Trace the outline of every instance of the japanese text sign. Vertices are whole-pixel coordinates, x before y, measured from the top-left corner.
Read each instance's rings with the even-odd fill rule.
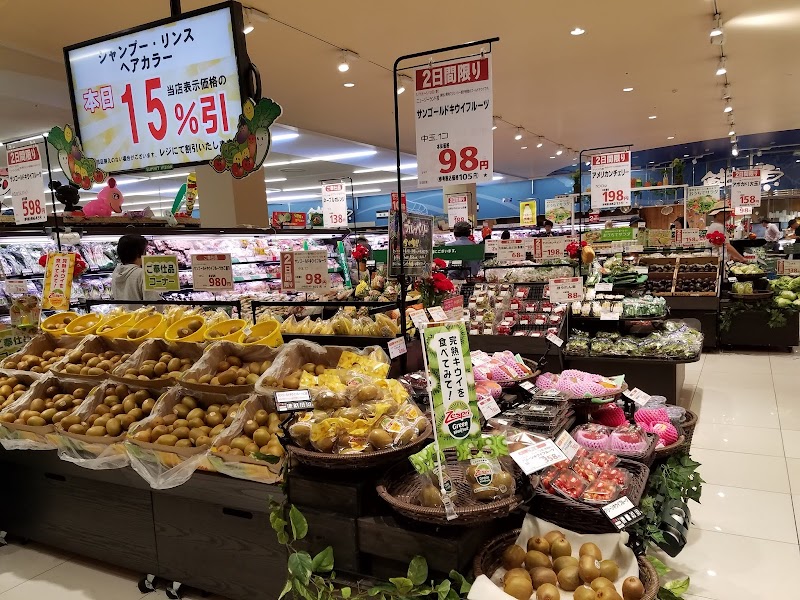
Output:
[[[800,260],[792,260],[778,259],[776,262],[776,273],[779,275],[800,275]]]
[[[63,311],[69,308],[75,260],[76,255],[72,253],[48,253],[45,273],[42,308]]]
[[[582,277],[571,277],[567,278],[558,278],[549,280],[549,297],[551,302],[560,303],[577,301],[583,299],[584,294]]]
[[[222,139],[237,133],[238,117],[242,110],[237,54],[239,33],[234,31],[235,23],[241,19],[239,4],[234,4],[150,26],[145,26],[121,35],[65,48],[65,56],[79,135],[86,155],[96,158],[100,169],[116,172],[167,164],[183,164],[210,161],[218,154]],[[245,140],[255,132],[243,132]]]
[[[731,195],[731,207],[735,209],[739,207],[747,207],[752,208],[761,206],[761,176],[760,169],[747,169],[743,170],[734,170],[732,174]]]
[[[391,229],[395,224],[399,224],[397,213],[393,213],[394,217],[390,226],[389,267],[389,275],[393,277],[399,274],[401,261],[400,246],[402,242],[402,258],[405,274],[417,277],[427,277],[430,273],[433,256],[433,217],[429,216],[410,213],[403,213],[402,220],[402,237],[398,231]]]
[[[415,126],[418,173],[417,187],[421,189],[433,188],[455,183],[483,183],[492,181],[493,171],[492,97],[491,56],[461,59],[421,67],[415,71]]]
[[[591,161],[591,205],[592,209],[602,210],[619,207],[631,206],[630,177],[631,172],[630,151],[593,155]]]
[[[8,175],[11,191],[13,211],[16,225],[23,225],[38,222],[43,222],[47,220],[46,206],[44,198],[44,182],[42,174],[42,164],[38,148],[35,144],[24,148],[9,149],[7,153]]]
[[[700,229],[696,228],[675,229],[675,241],[676,245],[681,245],[688,246],[700,244],[705,242],[705,237],[700,234]]]
[[[327,262],[327,250],[311,250],[309,251],[286,251],[280,253],[282,289],[286,291],[300,291],[309,292],[328,291],[331,286]]]
[[[448,220],[448,225],[451,229],[456,223],[469,220],[469,196],[462,194],[458,194],[456,195],[448,195],[446,198],[446,205]]]
[[[231,253],[221,254],[195,254],[191,256],[192,276],[193,290],[218,291],[231,291],[235,288],[232,268]]]
[[[523,226],[536,225],[537,206],[535,200],[531,200],[520,202],[520,225]]]
[[[424,347],[423,355],[429,380],[429,389],[434,412],[436,432],[440,448],[450,448],[471,437],[480,435],[480,422],[467,333],[464,323],[459,322],[425,328],[422,332]]]
[[[545,218],[556,224],[564,225],[569,222],[573,218],[574,204],[578,195],[559,195],[552,199],[545,199]]]
[[[180,291],[179,272],[177,255],[168,255],[142,256],[142,267],[144,271],[144,291],[150,291],[161,292],[176,291]]]
[[[501,261],[524,261],[526,257],[526,251],[524,241],[521,239],[507,239],[505,240],[499,240],[499,245],[497,249],[497,258]]]
[[[566,460],[564,452],[550,438],[532,445],[528,445],[517,451],[511,452],[510,456],[524,472],[527,475],[537,472],[553,464]]]
[[[532,251],[534,260],[561,258],[565,256],[566,252],[566,246],[568,238],[564,236],[556,236],[552,237],[545,237],[533,238],[533,247]]]
[[[329,184],[322,184],[322,199],[323,221],[324,227],[333,228],[338,228],[347,227],[348,220],[347,215],[347,192],[344,183],[337,183]]]
[[[10,327],[2,323],[0,326],[0,359],[6,358],[22,349],[32,338],[31,333],[15,327]]]

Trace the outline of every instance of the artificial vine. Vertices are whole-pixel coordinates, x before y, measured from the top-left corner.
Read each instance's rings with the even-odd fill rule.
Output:
[[[465,597],[471,588],[471,583],[460,573],[451,570],[449,578],[438,582],[428,579],[428,565],[424,557],[416,556],[411,560],[405,577],[390,578],[388,582],[369,585],[359,582],[354,587],[337,584],[334,568],[334,555],[332,547],[328,546],[313,557],[308,552],[295,548],[297,542],[305,538],[308,532],[308,521],[297,507],[286,502],[280,503],[272,501],[270,505],[270,522],[279,542],[286,546],[288,553],[287,580],[278,599],[289,597],[299,600],[364,600],[371,598],[378,600],[405,600],[415,598],[443,600],[458,600]]]
[[[771,300],[762,300],[755,302],[733,301],[728,303],[726,307],[720,311],[720,330],[724,332],[729,332],[733,324],[737,317],[745,313],[752,312],[765,312],[768,316],[768,327],[773,328],[780,328],[786,326],[788,321],[787,316],[800,311],[800,308],[791,304],[784,307],[780,307]]]

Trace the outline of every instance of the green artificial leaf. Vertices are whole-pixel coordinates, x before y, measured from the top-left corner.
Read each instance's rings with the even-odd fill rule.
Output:
[[[671,591],[663,587],[658,589],[657,598],[660,600],[680,600],[680,597],[676,595]]]
[[[312,594],[302,582],[295,580],[293,582],[293,586],[295,593],[305,600],[319,600],[316,598]]]
[[[449,576],[452,581],[458,585],[458,593],[463,595],[468,593],[471,589],[471,583],[461,574],[454,570],[450,570]]]
[[[455,591],[455,589],[451,589],[448,593],[445,599],[446,600],[460,600],[461,597],[458,592]]]
[[[287,531],[281,531],[276,534],[277,535],[277,539],[279,543],[285,545],[287,544],[289,539],[288,537],[288,533],[285,532]]]
[[[292,588],[292,584],[291,580],[287,580],[282,591],[281,592],[278,598],[278,600],[279,600],[285,596]]]
[[[288,569],[291,576],[306,585],[309,583],[312,571],[312,560],[310,555],[306,552],[295,552],[290,555],[288,559]]]
[[[351,596],[351,588],[349,587],[345,587],[340,590],[341,595],[343,599],[349,599]]]
[[[409,565],[407,575],[408,579],[412,581],[414,585],[421,585],[427,580],[428,574],[428,567],[426,559],[424,557],[417,555],[411,561]]]
[[[306,518],[303,515],[294,505],[291,505],[289,513],[289,517],[293,535],[295,540],[300,540],[306,537],[308,530],[308,526]]]
[[[384,592],[392,592],[396,591],[396,587],[381,583],[376,585],[371,588],[367,592],[369,596],[376,596]]]
[[[328,546],[320,552],[313,558],[312,565],[312,571],[316,573],[325,572],[331,572],[334,566],[334,556],[332,547]]]
[[[659,577],[661,577],[665,575],[671,571],[671,569],[665,565],[662,561],[657,558],[653,556],[646,556],[647,560],[652,564],[656,571]]]
[[[449,579],[444,580],[436,587],[436,591],[438,595],[438,600],[446,600],[447,596],[451,590],[451,583]]]
[[[414,587],[414,583],[410,579],[403,577],[397,577],[395,578],[390,578],[389,580],[395,587],[400,594],[404,595],[409,593]]]
[[[674,580],[667,582],[663,587],[669,590],[677,596],[679,597],[683,595],[689,588],[690,584],[690,577],[685,577],[684,579]]]
[[[286,522],[283,518],[283,513],[280,507],[279,507],[270,513],[270,523],[273,529],[277,534],[285,530]]]

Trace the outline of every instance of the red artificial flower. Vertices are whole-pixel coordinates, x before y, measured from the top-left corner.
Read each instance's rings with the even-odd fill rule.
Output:
[[[450,292],[454,291],[454,286],[452,282],[442,273],[437,272],[432,274],[432,280],[433,286],[435,291],[441,293]]]
[[[438,270],[445,269],[447,265],[445,261],[441,259],[437,258],[433,258],[433,268],[434,270]]]
[[[711,243],[716,246],[722,246],[725,242],[725,235],[716,231],[714,231],[706,235],[707,240]]]
[[[364,246],[358,243],[352,251],[352,257],[358,261],[367,259],[369,255],[369,250]]]
[[[42,254],[38,260],[38,264],[43,267],[46,267],[47,259],[47,254]]]

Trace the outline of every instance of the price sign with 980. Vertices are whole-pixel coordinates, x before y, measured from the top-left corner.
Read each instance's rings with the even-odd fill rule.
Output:
[[[214,291],[232,291],[234,287],[231,256],[228,252],[220,254],[195,254],[191,257],[193,289],[197,290]]]

